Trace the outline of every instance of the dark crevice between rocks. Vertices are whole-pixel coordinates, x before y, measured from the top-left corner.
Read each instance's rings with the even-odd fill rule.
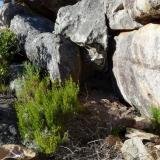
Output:
[[[83,48],[81,48],[81,55],[83,64],[82,65],[82,72],[81,87],[82,91],[87,92],[87,90],[99,90],[103,92],[105,96],[109,96],[111,95],[116,97],[120,102],[126,106],[130,107],[130,106],[123,98],[117,84],[115,77],[113,73],[113,55],[116,49],[116,43],[114,37],[119,35],[120,31],[114,31],[110,29],[109,24],[107,17],[106,18],[106,24],[108,28],[108,32],[109,38],[107,44],[108,42],[107,56],[105,61],[106,61],[107,70],[105,66],[103,70],[98,70],[93,62],[92,63],[88,57],[87,59],[87,51]]]
[[[40,15],[49,19],[54,22],[56,21],[58,9],[63,7],[66,6],[66,4],[64,1],[62,4],[62,1],[58,2],[60,4],[57,4],[57,6],[54,11],[45,6],[45,2],[41,1],[40,2],[38,1],[32,1],[24,0],[24,4],[34,12]],[[76,1],[74,0],[70,0],[67,5],[74,5],[77,1],[78,2],[78,0]]]
[[[109,22],[109,20],[108,20],[106,15],[106,24],[108,28],[109,39],[108,40],[109,44],[108,42],[108,51],[107,49],[108,54],[106,55],[108,55],[107,59],[108,65],[108,72],[105,74],[108,74],[109,79],[110,77],[111,84],[111,88],[113,91],[114,95],[118,98],[121,103],[129,107],[131,105],[127,103],[124,99],[120,91],[115,77],[113,71],[113,56],[116,50],[116,45],[115,36],[118,36],[120,33],[120,31],[117,31],[110,29]]]
[[[22,51],[18,52],[15,56],[15,57],[12,61],[11,63],[16,64],[21,64],[27,60],[27,56],[23,53],[25,52],[20,52]]]

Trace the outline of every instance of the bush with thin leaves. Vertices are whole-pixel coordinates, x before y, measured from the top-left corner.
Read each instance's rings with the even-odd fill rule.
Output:
[[[152,114],[152,120],[155,130],[159,132],[160,134],[160,108],[154,107],[153,106],[151,110]]]
[[[0,83],[4,83],[6,77],[8,72],[8,68],[16,53],[17,53],[18,47],[18,42],[15,34],[9,30],[7,29],[2,29],[4,30],[0,30]]]
[[[26,71],[24,76],[25,82],[23,88],[18,95],[18,101],[15,105],[19,122],[19,128],[22,138],[30,142],[34,142],[37,146],[40,151],[46,154],[50,154],[54,152],[58,148],[59,144],[63,143],[67,138],[67,131],[64,124],[65,124],[66,119],[70,117],[79,112],[79,108],[80,109],[77,97],[79,91],[79,87],[70,79],[63,83],[65,84],[60,84],[59,81],[51,83],[49,77],[44,77],[46,78],[41,79],[39,69],[35,68],[30,64],[26,64],[25,67]]]

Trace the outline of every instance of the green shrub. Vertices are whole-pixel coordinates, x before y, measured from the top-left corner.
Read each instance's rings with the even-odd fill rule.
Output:
[[[1,30],[0,33],[0,53],[2,60],[4,59],[8,61],[11,61],[12,60],[14,56],[17,51],[17,46],[18,42],[15,34],[11,31],[7,29],[3,29],[5,30]]]
[[[25,77],[24,75],[25,82],[23,88],[18,95],[18,101],[15,105],[16,107],[17,115],[19,122],[19,128],[21,135],[23,139],[27,139],[27,141],[31,142],[33,141],[38,147],[40,151],[47,154],[51,154],[56,150],[58,146],[66,140],[67,131],[65,128],[65,121],[67,118],[72,116],[79,111],[79,106],[77,97],[79,90],[79,88],[71,79],[66,81],[63,85],[57,82],[51,83],[48,77],[41,79],[39,70],[30,64],[25,64]]]
[[[154,127],[156,130],[156,131],[160,132],[160,109],[155,107],[152,107],[151,111],[152,113],[152,120]]]
[[[6,78],[8,71],[9,64],[10,64],[14,57],[15,53],[16,53],[18,48],[17,45],[18,47],[18,42],[15,34],[9,30],[7,29],[2,29],[4,30],[0,30],[0,83],[4,82],[5,78]]]

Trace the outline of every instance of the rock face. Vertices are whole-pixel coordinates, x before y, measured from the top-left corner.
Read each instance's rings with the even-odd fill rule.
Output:
[[[105,3],[107,3],[107,15],[109,22],[110,28],[114,30],[133,30],[142,27],[142,24],[146,24],[150,22],[154,22],[160,19],[160,1],[158,0],[118,0],[112,1],[114,0],[109,0]]]
[[[108,38],[108,33],[106,23],[106,19],[105,15],[106,11],[104,0],[83,0],[72,6],[67,6],[60,9],[58,13],[56,22],[55,27],[55,32],[56,34],[60,34],[69,39],[78,45],[83,47],[88,51],[90,59],[90,61],[94,62],[100,69],[104,68],[106,61],[107,54]]]
[[[43,68],[47,68],[50,74],[52,80],[59,78],[63,79],[70,75],[71,75],[74,80],[78,81],[80,77],[81,67],[81,63],[80,52],[79,47],[78,47],[70,41],[61,37],[60,36],[49,33],[43,33],[38,35],[37,35],[34,40],[30,43],[26,45],[26,49],[27,57],[33,62],[39,66]]]
[[[156,24],[149,24],[142,28],[137,31],[122,33],[116,38],[116,51],[113,57],[113,71],[119,88],[125,100],[132,105],[138,107],[142,114],[148,116],[150,115],[151,105],[160,106],[160,82],[159,84],[160,76],[160,66],[159,68],[160,60],[160,47],[159,43],[160,39],[160,25]]]
[[[108,0],[104,3],[106,3],[107,13],[106,12],[110,28],[113,30],[133,30],[141,27],[142,25],[134,20],[134,19],[131,15],[128,7],[125,8],[125,3],[123,3],[123,0]]]
[[[145,24],[149,22],[153,22],[155,20],[160,19],[160,1],[158,0],[123,0],[124,2],[125,8],[130,10],[132,13],[132,17],[141,23],[144,23]]]

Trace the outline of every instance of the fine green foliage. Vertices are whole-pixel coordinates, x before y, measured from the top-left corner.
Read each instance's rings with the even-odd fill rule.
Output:
[[[12,60],[14,55],[15,55],[15,53],[17,50],[17,43],[18,45],[17,41],[18,42],[15,34],[9,30],[7,29],[3,29],[5,30],[1,30],[0,33],[0,52],[1,58],[5,59],[6,60],[10,61]]]
[[[154,127],[156,130],[156,131],[160,132],[160,109],[155,107],[152,107],[151,111],[152,113],[152,120]]]
[[[8,86],[4,84],[0,83],[0,95],[1,93],[5,94],[10,93],[10,89],[9,86]]]
[[[8,73],[8,66],[9,66],[7,62],[5,60],[1,60],[1,57],[0,59],[0,63],[1,61],[0,68],[0,83],[4,83],[5,81],[5,79]]]
[[[5,78],[6,78],[8,71],[9,64],[10,64],[14,57],[15,53],[16,53],[18,48],[17,45],[18,47],[18,42],[15,34],[9,30],[7,29],[2,29],[4,30],[0,30],[0,83],[4,82]]]
[[[25,73],[24,77],[25,81],[23,88],[18,95],[18,101],[15,105],[19,122],[19,128],[22,138],[31,142],[33,141],[36,144],[40,151],[46,154],[50,154],[54,152],[58,148],[59,144],[63,143],[67,138],[67,131],[65,128],[65,121],[67,118],[72,116],[79,111],[79,106],[77,97],[79,90],[79,88],[71,79],[66,81],[64,84],[60,84],[58,81],[53,83],[50,82],[49,77],[44,77],[46,78],[41,79],[39,69],[35,68],[30,64],[25,64]]]

